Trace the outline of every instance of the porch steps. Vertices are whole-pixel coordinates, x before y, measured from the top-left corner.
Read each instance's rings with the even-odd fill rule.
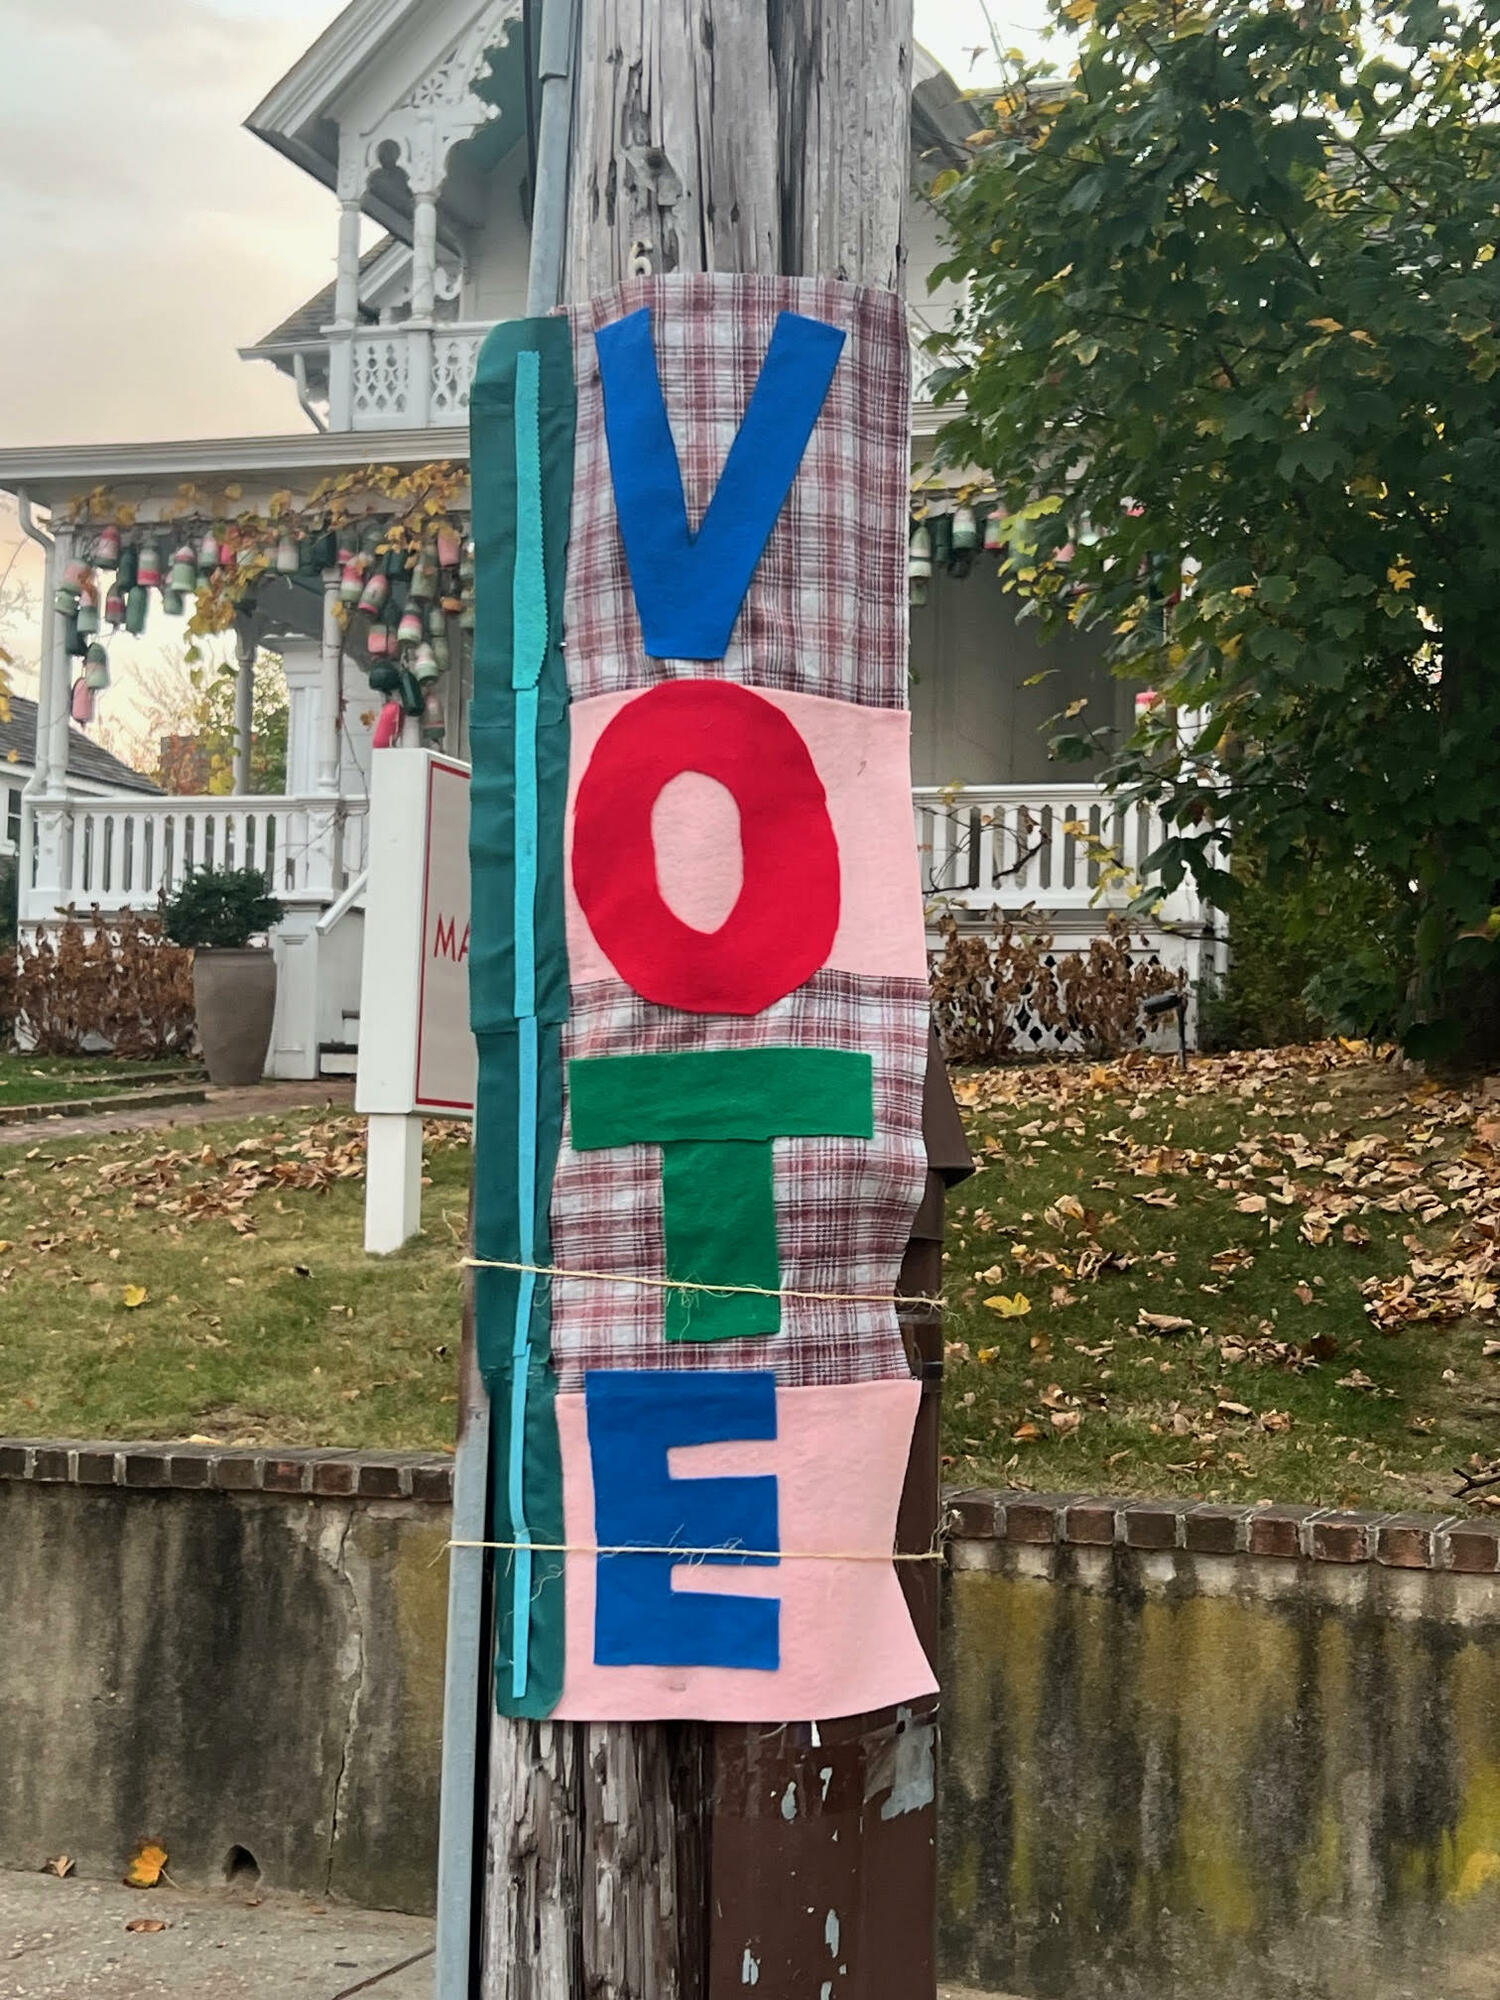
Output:
[[[342,1039],[320,1044],[318,1070],[320,1076],[353,1076],[357,1075],[360,1026],[359,1012],[345,1012],[342,1017]]]

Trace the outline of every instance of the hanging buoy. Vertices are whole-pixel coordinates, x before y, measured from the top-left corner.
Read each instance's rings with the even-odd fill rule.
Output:
[[[476,556],[474,543],[471,538],[465,545],[459,567],[460,584],[468,586],[474,582],[476,571]]]
[[[997,505],[989,515],[985,524],[983,546],[986,552],[995,553],[1003,551],[1007,545],[1006,523],[1007,517],[1004,509]]]
[[[412,670],[419,684],[425,686],[433,682],[438,678],[440,670],[434,647],[424,639],[417,647],[412,664]]]
[[[87,596],[81,599],[76,615],[78,632],[83,635],[91,638],[99,631],[100,623],[99,607],[96,599]]]
[[[220,565],[221,559],[220,543],[211,526],[201,537],[197,550],[196,565],[199,578],[206,581]]]
[[[446,630],[435,635],[430,641],[431,647],[439,672],[445,672],[450,665],[451,653]]]
[[[368,668],[368,678],[373,691],[392,697],[399,691],[399,671],[394,665],[383,662]]]
[[[447,521],[438,526],[436,533],[436,547],[438,564],[441,568],[452,569],[459,566],[463,555],[462,541],[457,528]]]
[[[409,668],[402,667],[399,671],[399,683],[400,699],[407,715],[417,716],[421,714],[423,703],[422,690],[414,675]]]
[[[78,614],[81,598],[81,592],[77,586],[64,581],[55,588],[53,603],[55,611],[66,618],[73,618]]]
[[[85,684],[90,691],[96,693],[106,690],[110,685],[110,672],[107,652],[102,643],[95,641],[88,646],[85,658]]]
[[[424,639],[424,622],[419,608],[414,604],[408,603],[400,618],[397,630],[397,643],[402,646],[416,646]]]
[[[385,624],[377,620],[371,626],[366,638],[366,651],[371,658],[384,658],[393,650],[391,634]]]
[[[133,636],[140,636],[146,628],[149,604],[149,594],[144,584],[138,583],[131,587],[127,594],[126,611],[126,631]]]
[[[190,544],[184,542],[176,551],[172,559],[166,587],[175,593],[184,594],[197,590],[197,558],[194,550]]]
[[[72,686],[70,702],[70,713],[73,721],[83,725],[91,724],[95,715],[95,700],[85,678],[81,676]]]
[[[279,537],[276,549],[275,566],[278,573],[284,575],[296,574],[301,566],[301,556],[298,541],[294,534],[285,530]]]
[[[185,610],[187,593],[168,584],[163,589],[162,594],[163,610],[166,615],[175,617],[182,616]]]
[[[111,586],[106,597],[104,611],[105,618],[112,628],[119,629],[125,622],[127,605],[126,596],[117,579]]]
[[[930,581],[933,571],[933,544],[930,530],[925,520],[916,523],[912,530],[909,545],[909,580],[913,583]]]
[[[137,581],[144,588],[159,588],[162,582],[162,561],[159,549],[154,541],[146,541],[139,551],[137,567]]]
[[[339,600],[346,604],[357,604],[363,592],[363,573],[359,558],[352,557],[344,564],[339,589]]]
[[[390,587],[389,579],[383,570],[376,569],[371,571],[363,586],[358,603],[358,609],[361,613],[373,616],[381,610],[388,599]]]
[[[419,553],[411,575],[410,594],[412,598],[425,603],[435,598],[438,587],[438,566],[431,553],[425,549]]]
[[[979,545],[979,526],[974,510],[969,504],[961,504],[955,508],[952,520],[952,548],[955,553],[973,552]]]
[[[138,566],[139,552],[134,544],[126,543],[122,549],[119,559],[116,574],[116,584],[123,591],[127,592],[136,585],[138,578]]]
[[[441,737],[445,730],[445,716],[441,698],[433,687],[428,689],[423,698],[422,725],[424,733],[430,736]]]
[[[99,532],[94,552],[94,561],[100,568],[113,569],[117,565],[121,550],[121,537],[118,528],[109,523]]]
[[[384,705],[378,718],[372,736],[372,747],[377,750],[395,746],[399,743],[404,722],[404,712],[400,700],[390,700]]]

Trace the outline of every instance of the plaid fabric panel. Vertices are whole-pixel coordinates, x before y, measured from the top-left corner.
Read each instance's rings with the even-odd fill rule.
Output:
[[[896,294],[823,280],[743,276],[638,278],[572,312],[578,401],[577,452],[566,596],[566,652],[573,699],[638,688],[685,673],[895,708],[908,705],[907,519],[910,446],[910,358],[904,309]],[[806,455],[750,589],[723,662],[651,662],[646,658],[614,504],[594,329],[650,306],[659,373],[680,462],[690,524],[701,522],[749,401],[780,312],[789,310],[843,327],[847,343]]]
[[[926,983],[825,971],[761,1015],[745,1019],[697,1016],[653,1006],[613,980],[577,988],[563,1039],[564,1059],[770,1046],[818,1046],[868,1052],[874,1060],[875,1139],[806,1138],[774,1142],[774,1174],[783,1288],[890,1298],[925,1181],[921,1112],[930,1008]],[[781,1334],[760,1339],[667,1344],[664,1333],[665,1295],[659,1289],[562,1277],[553,1281],[552,1354],[561,1392],[579,1391],[589,1368],[772,1368],[783,1387],[811,1386],[905,1377],[909,1374],[892,1305],[783,1301]],[[648,1145],[575,1153],[565,1125],[551,1207],[553,1262],[561,1269],[664,1277],[660,1148]]]

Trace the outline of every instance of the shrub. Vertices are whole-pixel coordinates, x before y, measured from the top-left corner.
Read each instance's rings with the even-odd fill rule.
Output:
[[[1069,1051],[1099,1055],[1118,1054],[1142,1041],[1141,1006],[1149,996],[1181,986],[1183,978],[1160,965],[1122,919],[1109,916],[1104,934],[1093,939],[1085,951],[1059,955],[1051,935],[998,916],[992,931],[963,931],[952,917],[943,920],[944,948],[932,972],[934,1018],[946,1058],[953,1062],[986,1064]]]
[[[104,1046],[123,1058],[160,1058],[188,1051],[195,1031],[191,954],[166,940],[161,919],[127,910],[107,917],[96,906],[86,921],[69,909],[59,929],[20,943],[14,952],[11,1002],[16,1034],[29,1051],[42,1055],[76,1055]]]
[[[1394,1039],[1404,993],[1404,968],[1410,961],[1411,904],[1402,902],[1389,883],[1371,873],[1307,863],[1270,881],[1259,859],[1246,855],[1235,864],[1239,886],[1228,919],[1230,959],[1226,976],[1199,993],[1199,1043],[1206,1050],[1275,1047],[1310,1041],[1331,1030],[1381,1041]]]
[[[188,948],[243,948],[251,938],[272,928],[283,915],[283,904],[268,891],[265,877],[257,868],[219,869],[210,866],[193,870],[185,878],[176,895],[163,907],[166,934],[173,944]]]

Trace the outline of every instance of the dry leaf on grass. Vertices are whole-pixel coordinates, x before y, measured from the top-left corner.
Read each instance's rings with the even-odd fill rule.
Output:
[[[162,1933],[170,1927],[168,1921],[158,1918],[135,1918],[126,1922],[125,1929],[128,1933]]]
[[[1142,1308],[1137,1315],[1137,1326],[1143,1331],[1156,1334],[1177,1334],[1197,1331],[1195,1324],[1191,1319],[1176,1315],[1150,1312]]]
[[[1009,1297],[1002,1294],[993,1296],[983,1301],[986,1308],[997,1313],[1001,1317],[1007,1319],[1023,1317],[1031,1312],[1031,1302],[1025,1294],[1019,1292]]]
[[[50,1873],[63,1880],[74,1872],[75,1865],[74,1858],[64,1853],[49,1857],[43,1865],[41,1872]]]
[[[124,1287],[122,1293],[122,1305],[130,1311],[142,1306],[147,1302],[149,1295],[148,1288],[132,1284]]]

